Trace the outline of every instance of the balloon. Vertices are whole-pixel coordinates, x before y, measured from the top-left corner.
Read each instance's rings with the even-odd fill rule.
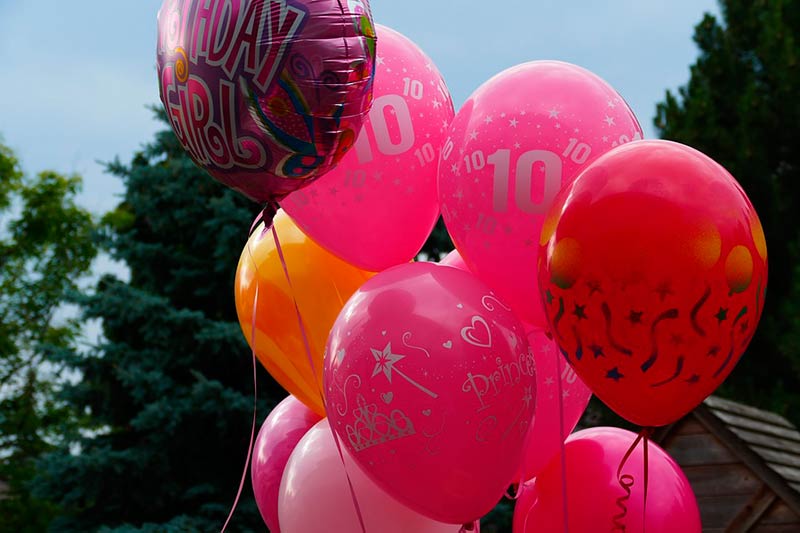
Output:
[[[645,528],[643,524],[644,497],[643,444],[639,444],[625,464],[621,478],[617,478],[617,470],[625,455],[636,439],[636,435],[628,431],[611,427],[583,430],[569,437],[565,445],[567,512],[568,531],[575,533],[592,533],[598,531],[618,531],[658,533],[698,533],[702,530],[696,499],[688,481],[678,465],[656,444],[648,442],[648,483]],[[526,484],[515,508],[513,526],[513,533],[554,532],[565,531],[563,496],[562,465],[560,460],[553,460],[535,480]]]
[[[161,99],[175,134],[194,162],[216,179],[259,202],[275,201],[312,181],[334,166],[351,146],[370,106],[375,52],[375,37],[368,0],[232,0],[164,0],[158,18],[157,66]]]
[[[439,215],[436,180],[438,156],[447,126],[454,116],[453,104],[443,78],[430,59],[415,43],[396,31],[380,25],[376,27],[380,45],[374,88],[374,104],[351,152],[322,180],[288,197],[281,205],[304,231],[324,247],[343,259],[365,270],[378,271],[413,259],[428,237]]]
[[[405,505],[431,518],[448,523],[469,523],[487,513],[503,495],[517,470],[536,395],[536,373],[521,323],[475,276],[456,269],[425,262],[399,265],[375,276],[354,294],[338,317],[329,337],[325,366],[326,407],[330,421],[344,445],[374,482]]]
[[[291,280],[291,288],[287,281],[271,231],[260,223],[251,236],[240,257],[235,280],[235,302],[240,325],[246,339],[267,371],[289,392],[318,414],[324,417],[325,411],[321,394],[323,353],[329,331],[345,302],[371,275],[340,260],[317,245],[297,228],[284,211],[278,211],[274,221]],[[314,369],[309,361],[295,307],[295,298],[302,318],[311,351]],[[253,304],[257,291],[258,297],[256,309],[256,332],[254,345],[252,339]]]
[[[342,450],[345,458],[340,457],[327,418],[315,425],[302,439],[289,460],[281,485],[279,503],[280,520],[286,533],[316,533],[325,532],[348,533],[362,533],[345,469],[353,486],[353,491],[368,532],[395,533],[458,533],[459,526],[438,523],[418,514],[397,502],[374,484],[357,466],[346,450]]]
[[[469,268],[468,267],[461,256],[457,250],[453,250],[442,259],[439,262],[440,265],[448,266],[469,272]]]
[[[558,361],[561,356],[555,343],[547,337],[540,329],[528,326],[526,330],[529,343],[536,365],[537,391],[535,413],[525,446],[525,453],[521,462],[521,476],[523,480],[531,479],[544,469],[559,452],[562,444],[578,423],[591,397],[591,392],[565,360]],[[559,379],[562,400],[559,404]],[[560,412],[562,420],[558,421]]]
[[[459,111],[450,127],[449,138],[443,147],[439,170],[439,201],[448,232],[470,269],[512,307],[522,321],[541,327],[546,323],[539,298],[536,277],[530,274],[539,260],[536,239],[555,194],[593,160],[616,145],[641,137],[641,129],[633,113],[618,93],[599,77],[575,65],[552,61],[536,61],[517,66],[500,73],[477,89]]]
[[[759,218],[742,189],[724,168],[693,148],[666,141],[640,141],[623,146],[597,160],[559,195],[542,232],[539,280],[552,331],[558,344],[584,382],[606,404],[627,420],[642,426],[660,426],[680,419],[717,388],[731,371],[754,334],[763,305],[767,281],[767,249]]]
[[[282,476],[290,456],[296,445],[310,428],[319,421],[320,417],[292,396],[288,396],[273,409],[263,424],[255,441],[251,466],[251,479],[256,502],[262,517],[271,533],[280,533],[278,513],[278,503]]]
[[[537,475],[559,451],[563,442],[576,426],[582,415],[591,397],[591,392],[566,361],[562,361],[559,369],[558,360],[561,356],[555,343],[547,337],[540,328],[524,324],[531,353],[536,365],[537,393],[536,397],[534,415],[526,441],[524,454],[517,479],[528,480]],[[453,250],[438,264],[469,271],[457,250]],[[559,378],[561,389],[562,400],[559,404]],[[562,417],[561,423],[558,416],[559,411]]]

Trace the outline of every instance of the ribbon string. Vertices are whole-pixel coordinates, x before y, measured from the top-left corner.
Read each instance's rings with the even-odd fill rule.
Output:
[[[271,228],[277,251],[291,294],[298,322],[301,332],[301,336],[311,370],[314,377],[314,381],[321,398],[325,397],[321,386],[317,378],[318,374],[313,358],[307,332],[298,303],[294,295],[294,291],[290,275],[277,232],[273,224]],[[354,506],[361,529],[363,533],[367,533],[362,511],[358,501],[351,477],[348,472],[341,444],[335,429],[331,427],[334,440],[345,474]],[[277,212],[277,206],[274,206],[274,211]]]
[[[625,522],[628,512],[628,508],[627,503],[630,498],[635,479],[633,475],[621,473],[627,462],[641,441],[643,444],[643,494],[642,517],[642,532],[645,533],[646,529],[646,513],[648,492],[649,472],[649,441],[653,432],[653,428],[643,428],[638,435],[623,457],[617,470],[618,483],[625,493],[625,495],[618,498],[616,502],[620,509],[620,513],[612,517],[612,531],[626,531],[627,527]]]
[[[226,520],[221,529],[221,533],[224,533],[232,518],[239,503],[247,476],[248,468],[250,464],[255,436],[255,432],[257,421],[257,372],[255,344],[256,319],[258,296],[258,278],[256,278],[256,285],[253,305],[251,325],[251,349],[254,391],[253,398],[253,413],[250,438],[245,462],[237,493]],[[248,254],[252,256],[248,242],[247,248]]]
[[[563,529],[564,533],[569,533],[568,506],[567,472],[564,430],[564,412],[563,397],[562,358],[559,352],[556,350],[557,368],[558,396],[559,412],[559,432],[560,456],[562,483]]]

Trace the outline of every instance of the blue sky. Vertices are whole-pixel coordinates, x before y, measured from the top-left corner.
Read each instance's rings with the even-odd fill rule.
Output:
[[[2,78],[0,85],[0,136],[17,152],[27,173],[48,169],[80,173],[86,179],[81,203],[98,214],[117,204],[123,187],[115,177],[105,175],[99,162],[119,156],[125,162],[159,127],[145,106],[158,102],[155,63],[155,21],[161,0],[114,1],[0,0],[0,59]],[[618,90],[633,108],[649,137],[655,135],[652,123],[656,102],[663,98],[665,89],[685,84],[697,51],[691,39],[693,27],[706,11],[719,12],[715,0],[618,0],[605,3],[585,0],[563,1],[389,0],[372,0],[376,21],[400,31],[417,42],[433,59],[445,77],[458,107],[484,80],[512,65],[535,59],[557,59],[572,62],[594,71]]]

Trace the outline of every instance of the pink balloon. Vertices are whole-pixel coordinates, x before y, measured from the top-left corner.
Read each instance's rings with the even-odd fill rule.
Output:
[[[621,478],[627,489],[620,485],[617,475],[619,464],[636,438],[635,434],[621,429],[606,427],[579,431],[566,440],[566,458],[567,523],[569,531],[575,533],[620,530],[631,532],[643,531],[644,488],[643,465],[643,443],[639,444],[626,463]],[[676,463],[658,446],[651,442],[649,448],[646,529],[647,533],[693,533],[702,531],[697,502],[687,479]],[[554,460],[535,480],[527,483],[515,508],[513,528],[514,533],[551,532],[564,531],[563,493],[561,460]]]
[[[617,92],[599,77],[575,65],[553,61],[536,61],[516,66],[497,75],[475,91],[455,117],[443,149],[439,170],[439,201],[446,226],[457,248],[472,271],[508,302],[522,320],[537,326],[546,325],[535,273],[538,258],[538,242],[545,215],[555,196],[563,186],[573,181],[579,172],[600,155],[617,145],[641,137],[642,131],[633,113]]]
[[[523,480],[531,479],[544,469],[548,464],[560,451],[562,443],[574,429],[581,417],[591,397],[591,391],[580,379],[560,353],[555,342],[547,337],[539,328],[527,326],[527,338],[536,363],[537,375],[537,392],[535,415],[526,443],[524,456],[521,465]],[[560,379],[562,402],[558,402]],[[558,420],[561,411],[562,423]]]
[[[323,532],[358,533],[362,531],[346,475],[350,477],[358,506],[361,511],[367,532],[396,533],[458,533],[459,526],[435,522],[403,506],[375,485],[357,466],[346,450],[343,450],[345,467],[339,454],[327,418],[318,423],[303,437],[289,461],[281,484],[279,501],[280,519],[285,531],[291,533],[318,533]]]
[[[291,195],[281,204],[306,234],[330,251],[346,261],[365,270],[378,271],[409,261],[418,253],[431,231],[439,214],[436,184],[437,164],[441,145],[454,114],[452,101],[443,78],[430,59],[415,43],[392,29],[378,25],[377,34],[380,41],[373,93],[375,101],[353,149],[343,159],[337,167],[316,183]]]
[[[443,258],[439,262],[440,265],[448,266],[469,272],[469,269],[461,256],[457,250],[453,250]]]
[[[324,373],[327,415],[344,445],[367,474],[387,492],[411,508],[434,519],[450,523],[469,523],[487,513],[501,498],[516,473],[536,398],[535,363],[530,355],[522,326],[506,305],[472,274],[432,263],[420,262],[396,266],[373,277],[352,296],[336,320],[328,341]]]
[[[272,533],[280,533],[278,514],[278,501],[281,479],[290,456],[296,445],[310,428],[322,418],[294,397],[290,395],[274,408],[264,422],[255,441],[251,466],[251,478],[257,506],[266,525]]]

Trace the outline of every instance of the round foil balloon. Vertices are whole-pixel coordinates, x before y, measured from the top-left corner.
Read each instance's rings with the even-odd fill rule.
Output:
[[[534,271],[538,256],[536,239],[554,196],[594,159],[615,146],[641,137],[641,129],[633,113],[617,92],[598,76],[575,65],[552,61],[536,61],[516,66],[495,76],[474,92],[455,117],[441,155],[438,180],[441,211],[450,236],[472,272],[499,294],[522,320],[538,327],[545,324]]]
[[[742,189],[722,166],[690,147],[667,141],[640,141],[620,147],[597,160],[558,196],[542,231],[539,277],[543,301],[554,339],[581,378],[600,399],[629,421],[646,427],[671,423],[690,411],[720,385],[733,368],[753,336],[761,313],[767,284],[767,252],[765,238],[757,215]]]
[[[374,85],[374,104],[352,150],[342,160],[340,164],[320,181],[287,197],[282,206],[305,232],[324,247],[350,263],[367,270],[378,271],[412,260],[429,236],[439,214],[436,179],[438,158],[441,145],[454,114],[452,101],[443,78],[431,60],[415,43],[394,30],[378,25],[377,32],[380,43]]]
[[[283,211],[279,210],[273,223],[280,242],[291,284],[287,279],[279,252],[271,230],[260,223],[252,234],[240,257],[235,280],[235,302],[240,325],[246,339],[267,371],[289,392],[318,414],[324,417],[325,411],[321,395],[323,354],[329,331],[345,302],[372,274],[358,269],[337,258],[319,246],[299,230]],[[297,309],[302,317],[305,333],[301,330]],[[311,352],[311,361],[306,350],[306,338]],[[255,321],[255,334],[251,329]]]
[[[157,65],[161,99],[175,134],[194,162],[218,180],[259,202],[275,201],[316,178],[334,166],[353,143],[371,102],[371,90],[375,53],[375,37],[368,0],[165,0],[158,16]]]
[[[326,405],[330,423],[353,458],[382,489],[415,511],[445,523],[470,523],[491,510],[514,479],[522,455],[524,440],[533,412],[536,395],[536,367],[529,352],[521,323],[472,273],[430,263],[410,263],[391,268],[373,277],[347,302],[330,334],[325,362]]]

